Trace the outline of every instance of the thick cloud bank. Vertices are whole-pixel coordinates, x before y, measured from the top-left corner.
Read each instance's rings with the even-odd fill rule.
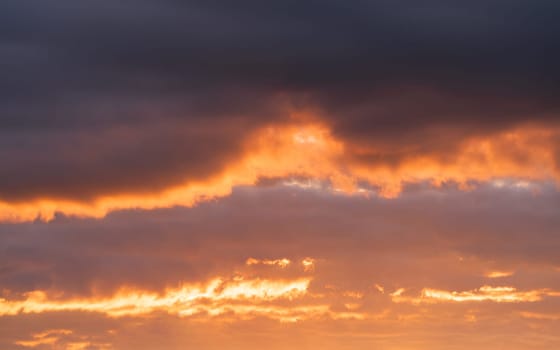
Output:
[[[218,174],[249,151],[242,145],[251,132],[271,124],[280,125],[302,119],[323,122],[346,147],[345,158],[363,165],[397,166],[412,158],[428,156],[445,163],[454,158],[465,139],[488,136],[529,124],[548,131],[558,125],[559,38],[559,5],[552,1],[422,1],[286,1],[270,3],[255,1],[69,1],[7,1],[0,5],[2,77],[0,84],[0,200],[13,204],[40,199],[87,201],[106,195],[153,193]],[[556,168],[558,159],[558,135],[549,146]]]

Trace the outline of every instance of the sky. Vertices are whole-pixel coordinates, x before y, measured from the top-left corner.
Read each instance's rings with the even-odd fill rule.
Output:
[[[181,350],[185,349],[459,350],[476,349],[547,350],[560,348],[560,26],[558,1],[474,0],[302,0],[266,1],[244,0],[2,0],[0,10],[0,350]]]

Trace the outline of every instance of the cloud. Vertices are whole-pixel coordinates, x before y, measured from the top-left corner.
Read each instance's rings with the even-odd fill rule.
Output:
[[[30,335],[32,339],[15,341],[15,344],[26,348],[42,348],[45,346],[53,348],[62,348],[68,350],[85,350],[89,349],[102,350],[107,350],[114,349],[110,343],[100,343],[93,341],[86,336],[76,336],[72,330],[66,329],[49,329],[44,331]]]
[[[555,141],[560,135],[560,129],[544,129],[540,127],[528,127],[511,130],[488,137],[476,137],[464,140],[451,159],[435,154],[417,154],[413,156],[403,156],[399,164],[389,164],[385,162],[368,161],[378,150],[365,147],[357,148],[334,137],[326,126],[316,123],[273,126],[258,130],[244,141],[245,152],[237,160],[226,165],[220,172],[198,180],[187,180],[177,186],[154,192],[106,195],[83,201],[60,198],[39,198],[27,201],[0,202],[0,221],[22,222],[38,219],[50,221],[59,213],[71,216],[101,218],[111,211],[126,209],[152,209],[176,206],[193,206],[201,202],[227,196],[237,186],[257,185],[264,179],[302,178],[326,183],[328,189],[348,194],[367,195],[375,194],[389,198],[398,196],[405,185],[429,182],[436,187],[448,182],[455,182],[465,189],[472,187],[474,182],[506,183],[502,179],[523,179],[521,187],[538,191],[529,181],[540,182],[559,179],[554,152]]]
[[[427,288],[422,289],[419,297],[410,297],[403,295],[405,289],[401,288],[391,294],[393,301],[399,303],[403,302],[415,304],[445,302],[474,302],[489,301],[503,303],[536,302],[541,300],[546,296],[560,296],[560,292],[545,289],[524,291],[518,291],[515,287],[507,286],[500,286],[496,287],[488,286],[483,286],[475,290],[458,292],[454,291],[446,291]]]
[[[486,277],[491,278],[502,278],[511,276],[515,273],[511,271],[490,271],[485,274]]]
[[[0,303],[7,311],[0,318],[0,348],[9,350],[36,349],[252,349],[429,349],[506,347],[513,350],[558,348],[559,266],[558,182],[560,173],[559,24],[560,5],[551,1],[360,1],[216,1],[3,0],[0,7]]]
[[[33,291],[26,294],[26,300],[8,300],[0,299],[0,316],[34,313],[76,311],[101,313],[111,317],[136,316],[160,311],[184,317],[195,316],[200,314],[212,317],[230,313],[239,317],[251,317],[262,316],[283,321],[295,321],[312,313],[329,314],[328,306],[316,305],[287,308],[281,305],[270,304],[270,302],[280,299],[296,299],[306,295],[310,279],[281,280],[244,279],[240,276],[228,281],[221,278],[215,278],[200,285],[184,285],[179,288],[167,290],[163,295],[142,291],[122,291],[108,298],[99,298],[68,300],[62,300],[50,299],[44,291]],[[41,337],[40,342],[45,343],[47,338]],[[56,338],[50,337],[49,342],[55,342]]]
[[[261,260],[253,258],[248,258],[246,261],[246,265],[259,265],[259,264],[271,266],[277,266],[281,268],[285,268],[292,263],[290,260],[285,258],[272,260],[270,259],[261,259]]]
[[[101,1],[46,1],[27,4],[10,0],[0,5],[3,34],[0,49],[5,62],[0,91],[0,193],[2,220],[31,220],[35,217],[51,218],[54,211],[97,217],[113,209],[185,205],[195,201],[192,194],[172,201],[161,198],[174,189],[219,178],[225,173],[237,181],[218,190],[207,189],[207,198],[227,194],[232,186],[255,182],[230,169],[262,150],[246,148],[256,133],[262,133],[270,126],[290,129],[295,115],[309,115],[328,130],[333,139],[345,147],[335,171],[342,172],[383,168],[384,174],[373,171],[367,179],[394,177],[389,186],[382,181],[389,194],[399,193],[399,180],[408,180],[425,167],[427,177],[456,178],[472,164],[464,161],[465,152],[487,161],[475,163],[469,176],[476,180],[492,176],[547,177],[557,175],[558,153],[557,51],[558,25],[554,15],[560,8],[551,2],[532,3],[495,1],[448,2],[430,1],[420,6],[415,2],[358,2],[333,1],[320,4],[310,0],[265,6],[254,1],[242,1],[233,6],[224,1],[179,3],[175,1],[144,0],[137,3]],[[479,150],[487,139],[498,141],[490,147],[491,155]],[[508,139],[505,135],[529,128],[528,133]],[[279,176],[288,176],[297,163],[285,167]],[[524,152],[527,144],[537,146]],[[265,161],[259,167],[271,166]]]
[[[349,196],[336,192],[280,185],[236,188],[230,197],[204,203],[192,208],[173,208],[148,211],[124,211],[110,214],[102,220],[59,217],[48,223],[39,222],[0,225],[0,284],[15,295],[34,290],[46,290],[78,298],[93,295],[112,295],[124,286],[156,292],[175,286],[178,281],[195,282],[228,275],[234,270],[248,276],[295,278],[305,272],[302,262],[314,258],[312,271],[318,284],[311,284],[311,290],[339,280],[340,288],[352,291],[372,287],[376,282],[389,292],[399,287],[450,290],[465,290],[491,283],[485,275],[490,271],[516,271],[515,275],[503,280],[521,289],[560,288],[555,281],[558,266],[557,207],[559,198],[553,185],[541,186],[538,195],[526,189],[481,185],[469,191],[462,191],[448,184],[436,189],[426,186],[406,188],[400,197],[389,200],[377,197]],[[246,265],[247,258],[266,260],[288,259],[292,263],[281,269],[262,265]]]
[[[32,335],[33,340],[24,340],[16,342],[16,344],[26,347],[36,347],[43,344],[47,345],[51,345],[57,342],[61,336],[70,334],[74,333],[70,330],[62,329],[58,330],[49,330]]]

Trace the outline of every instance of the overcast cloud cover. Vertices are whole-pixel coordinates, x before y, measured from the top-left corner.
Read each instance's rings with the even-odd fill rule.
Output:
[[[7,1],[0,4],[2,75],[0,89],[1,157],[3,168],[0,179],[2,199],[13,201],[46,196],[81,199],[107,193],[154,190],[217,172],[238,156],[240,143],[250,130],[275,122],[286,122],[292,111],[312,109],[318,118],[331,126],[335,136],[359,148],[374,148],[363,161],[392,163],[416,154],[451,152],[463,138],[474,135],[486,135],[529,122],[557,127],[560,25],[557,20],[560,8],[556,1],[312,1],[186,1]]]
[[[322,0],[274,1],[168,0],[3,0],[0,4],[0,349],[126,350],[131,349],[359,349],[552,349],[560,346],[560,98],[560,4],[556,1]],[[210,286],[217,277],[221,284],[203,297],[181,298],[157,306],[137,299],[129,306],[127,296],[144,293],[160,301],[179,286]],[[304,290],[285,290],[283,286],[306,282]],[[152,307],[135,314],[136,306]]]

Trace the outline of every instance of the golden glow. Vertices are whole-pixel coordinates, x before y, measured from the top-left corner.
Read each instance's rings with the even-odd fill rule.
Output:
[[[55,329],[51,330],[47,330],[39,333],[33,334],[31,340],[26,340],[18,341],[14,344],[26,347],[36,347],[42,345],[53,345],[59,340],[62,335],[67,335],[72,334],[72,330],[60,329]]]
[[[500,278],[512,276],[515,273],[511,271],[491,271],[487,273],[484,275],[488,278]]]
[[[259,304],[280,299],[290,300],[304,296],[306,292],[311,279],[303,278],[288,281],[256,279],[249,280],[237,279],[226,281],[220,278],[216,278],[203,285],[186,285],[176,289],[169,289],[162,295],[155,293],[140,291],[124,291],[108,298],[65,300],[61,301],[49,299],[45,292],[39,291],[27,293],[27,299],[19,301],[10,301],[0,298],[0,316],[22,313],[35,313],[65,311],[86,311],[103,313],[114,317],[145,314],[157,311],[161,311],[184,316],[205,312],[211,315],[219,315],[226,312],[230,312],[242,314],[275,314],[270,312],[271,305],[260,306]],[[244,301],[249,305],[238,304]],[[276,313],[281,315],[282,311]]]
[[[500,188],[510,183],[502,179],[516,178],[521,180],[511,183],[512,188],[535,191],[530,181],[557,179],[558,175],[555,166],[554,141],[560,134],[560,130],[531,127],[525,127],[493,135],[468,139],[463,142],[451,159],[443,161],[435,154],[419,154],[404,159],[397,165],[380,164],[354,161],[362,155],[383,153],[383,149],[361,148],[335,138],[327,127],[319,123],[305,123],[264,128],[247,137],[245,144],[245,152],[222,172],[204,181],[190,182],[153,194],[104,195],[91,202],[80,202],[45,198],[23,203],[0,202],[0,221],[14,222],[31,221],[38,218],[45,221],[52,220],[57,212],[72,216],[101,218],[111,211],[126,209],[148,209],[178,206],[192,206],[202,201],[229,195],[235,186],[255,185],[261,178],[282,178],[297,177],[326,181],[335,192],[346,194],[369,195],[370,191],[359,187],[360,181],[377,188],[379,196],[392,197],[398,196],[404,183],[412,183],[428,181],[437,187],[447,181],[457,182],[464,189],[468,189],[470,180],[492,181]],[[316,183],[311,180],[303,187]]]
[[[315,266],[315,259],[308,257],[301,261],[301,263],[305,271],[309,272],[314,270]]]
[[[74,342],[66,344],[66,350],[87,350],[92,344],[89,342]],[[101,348],[100,348],[100,344],[96,344],[96,348],[98,349],[103,349]]]
[[[33,348],[47,346],[51,349],[80,350],[84,350],[94,348],[98,350],[108,350],[113,348],[111,344],[106,343],[92,342],[87,340],[87,337],[75,335],[72,330],[64,329],[53,329],[33,334],[32,334],[31,339],[25,340],[20,340],[13,343],[17,345],[29,348]]]
[[[548,296],[560,296],[560,292],[548,289],[521,291],[509,286],[494,287],[486,286],[467,291],[449,291],[425,288],[415,297],[410,289],[400,288],[384,295],[386,289],[377,283],[365,288],[370,291],[375,290],[376,299],[367,299],[371,294],[366,291],[338,288],[334,285],[324,285],[330,293],[320,294],[309,291],[312,278],[276,279],[249,278],[237,276],[229,279],[215,278],[203,283],[186,284],[178,288],[168,289],[161,293],[138,290],[123,290],[111,296],[74,299],[51,298],[44,290],[28,293],[23,300],[0,300],[0,316],[62,312],[85,312],[98,313],[114,318],[125,317],[129,320],[137,317],[139,324],[152,317],[139,317],[155,313],[159,320],[162,312],[194,323],[227,324],[262,317],[282,323],[339,321],[364,322],[359,324],[375,326],[379,320],[390,326],[403,327],[407,325],[428,322],[439,316],[433,314],[428,304],[445,303],[487,302],[508,303],[537,302]],[[32,334],[30,338],[14,340],[14,344],[22,347],[85,350],[89,348],[111,350],[112,344],[105,339],[82,336],[68,329],[53,329]],[[481,308],[461,308],[458,315],[452,314],[453,322],[468,324],[481,322]],[[514,315],[531,321],[556,322],[559,315],[524,311],[517,311]],[[423,306],[413,311],[390,307],[391,301],[395,303],[406,303]]]
[[[177,206],[192,206],[202,201],[229,195],[234,186],[253,185],[262,177],[282,177],[292,175],[301,175],[327,179],[334,166],[329,158],[333,156],[342,155],[342,144],[333,139],[325,127],[314,125],[276,127],[261,130],[246,141],[246,154],[220,174],[201,182],[191,182],[151,195],[127,195],[103,196],[90,203],[76,202],[60,200],[42,199],[26,203],[13,203],[0,202],[0,221],[14,222],[31,221],[37,218],[46,221],[52,220],[57,212],[72,216],[101,218],[111,211],[126,209],[150,209]],[[343,186],[348,179],[337,179],[341,176],[332,176],[336,186]],[[314,142],[301,142],[299,138],[312,138]]]
[[[217,277],[205,284],[185,285],[177,289],[168,289],[162,294],[144,291],[122,291],[110,297],[63,300],[50,299],[44,291],[28,292],[25,299],[11,301],[0,298],[0,316],[21,314],[69,311],[81,311],[102,313],[112,317],[141,315],[159,311],[184,317],[202,315],[211,317],[232,315],[239,319],[251,318],[261,316],[284,322],[290,322],[319,317],[329,317],[333,319],[364,319],[364,314],[353,312],[333,312],[328,304],[301,304],[294,305],[275,302],[283,300],[290,302],[313,296],[308,293],[310,278],[302,278],[291,280],[277,280],[233,278],[227,281]],[[50,333],[40,334],[25,344],[49,344],[57,340],[54,335],[63,333],[51,331]]]
[[[560,319],[560,314],[547,314],[532,312],[520,312],[520,315],[525,318],[532,319],[550,321],[559,321]]]
[[[544,296],[559,296],[559,292],[552,291],[548,289],[541,289],[525,291],[518,291],[516,288],[507,286],[494,287],[490,286],[483,286],[475,290],[456,292],[458,291],[449,291],[432,289],[426,288],[421,291],[420,296],[408,296],[404,295],[405,289],[401,288],[391,294],[393,302],[400,303],[410,303],[414,304],[427,303],[450,302],[476,302],[489,301],[501,303],[524,302],[536,302],[542,300]]]
[[[364,297],[364,293],[359,291],[343,291],[342,294],[343,296],[355,299],[360,299]]]
[[[272,260],[268,259],[263,259],[261,260],[253,258],[248,258],[246,261],[246,265],[262,265],[277,266],[281,268],[286,268],[291,262],[290,260],[285,258]]]

